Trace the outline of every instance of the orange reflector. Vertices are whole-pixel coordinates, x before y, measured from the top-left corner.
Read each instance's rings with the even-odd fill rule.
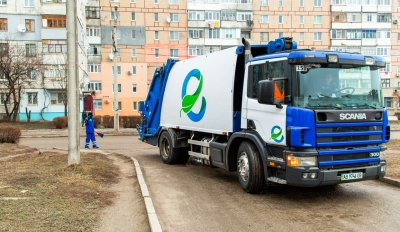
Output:
[[[222,132],[222,135],[226,135],[228,133],[226,132]]]
[[[142,141],[146,143],[148,141],[144,140]]]
[[[287,165],[290,166],[295,167],[299,166],[299,160],[295,159],[295,157],[294,156],[290,154],[291,155],[287,155]]]
[[[176,126],[176,129],[179,129],[179,126]]]
[[[271,161],[269,164],[270,166],[274,167],[275,165],[275,163]]]

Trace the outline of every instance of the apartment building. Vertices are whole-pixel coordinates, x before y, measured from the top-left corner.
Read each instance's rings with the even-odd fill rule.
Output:
[[[394,108],[393,102],[390,96],[393,91],[397,89],[398,93],[400,90],[400,25],[399,27],[400,21],[400,1],[398,0],[397,1],[393,0],[391,7],[392,16],[391,39],[391,73],[389,81],[389,85],[385,85],[385,96],[384,94],[386,106],[389,108]]]
[[[3,0],[0,4],[0,41],[3,53],[2,55],[9,56],[16,56],[11,52],[19,50],[18,54],[30,58],[36,58],[42,62],[42,67],[37,66],[39,70],[30,70],[25,79],[20,79],[26,83],[22,91],[19,113],[19,120],[23,121],[27,119],[26,110],[31,111],[31,120],[51,120],[55,117],[64,115],[65,110],[64,101],[66,95],[67,75],[67,63],[66,54],[67,48],[66,13],[66,7],[65,0]],[[80,83],[84,83],[87,78],[86,69],[86,58],[84,46],[85,37],[83,31],[86,26],[83,15],[79,14],[82,8],[79,0],[77,5],[78,13],[78,19],[79,25],[77,29],[79,46],[78,71],[78,76]],[[4,84],[5,78],[0,79],[1,93],[1,100],[0,113],[4,115],[5,111],[4,102],[5,96],[7,91]],[[8,108],[12,107],[13,98],[6,104]]]

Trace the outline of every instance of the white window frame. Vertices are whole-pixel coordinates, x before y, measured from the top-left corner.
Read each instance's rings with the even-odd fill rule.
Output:
[[[122,109],[122,105],[121,101],[118,101],[118,111],[121,111]],[[114,104],[114,100],[112,103],[112,107],[113,111],[115,111]]]
[[[93,99],[93,109],[96,110],[102,110],[102,99]]]
[[[260,5],[263,6],[268,6],[269,4],[269,0],[260,0]]]
[[[253,12],[239,12],[238,10],[237,15],[237,21],[242,21],[253,20]]]
[[[86,30],[86,36],[89,37],[100,37],[100,28],[96,27],[87,27]]]
[[[199,20],[205,20],[205,11],[193,10],[189,10],[188,13],[188,20],[198,21]]]
[[[193,39],[205,38],[205,35],[204,28],[201,28],[197,29],[191,28],[189,29],[188,30],[188,38]]]
[[[314,7],[322,7],[322,0],[314,0]]]
[[[137,93],[137,84],[132,84],[132,93]]]
[[[116,85],[118,86],[118,92],[121,93],[122,91],[122,85],[120,84]],[[112,93],[114,93],[114,84],[112,84]]]
[[[299,35],[299,41],[304,41],[304,32],[300,32]]]
[[[37,70],[28,70],[27,76],[27,80],[30,81],[36,81],[37,79]]]
[[[278,0],[278,5],[279,7],[283,7],[283,0]]]
[[[154,56],[155,54],[155,58],[159,58],[159,50],[157,47],[154,52],[155,52]]]
[[[110,14],[110,20],[114,21],[115,20],[114,15],[116,15],[116,21],[120,21],[120,12],[119,11],[115,12],[116,11],[111,11]]]
[[[279,24],[283,24],[283,15],[278,15],[278,22]]]
[[[221,28],[221,38],[226,39],[224,38],[229,38],[229,39],[233,38],[237,38],[236,32],[236,28]]]
[[[90,73],[101,73],[101,64],[87,64],[87,72]]]
[[[7,0],[2,0],[4,1],[0,1],[0,6],[7,6]]]
[[[179,49],[170,49],[170,57],[173,58],[179,58]]]
[[[154,31],[154,40],[159,40],[159,31]]]
[[[136,75],[137,73],[137,67],[136,66],[132,66],[132,67],[131,71],[132,75]]]
[[[155,22],[159,22],[159,14],[160,13],[156,12],[154,14],[154,20]]]
[[[136,49],[137,48],[132,48],[131,51],[131,55],[132,57],[136,57],[137,56]]]
[[[299,18],[299,22],[300,24],[304,24],[304,15],[300,15]]]
[[[136,102],[134,101],[132,106],[133,106],[132,110],[133,108],[133,111],[137,111],[138,109],[138,102]]]
[[[314,18],[314,24],[322,24],[322,15],[315,15]]]
[[[302,7],[304,7],[304,0],[300,0],[299,2],[299,6]]]
[[[100,81],[91,81],[90,83],[89,81],[88,87],[90,90],[95,91],[100,91],[101,93],[102,89],[102,82]]]
[[[6,97],[7,93],[0,93],[0,105],[4,105],[4,104]],[[11,94],[10,97],[6,103],[7,104],[11,104],[10,98],[11,100]]]
[[[269,41],[269,32],[260,32],[260,41]]]
[[[204,47],[202,46],[189,46],[188,49],[188,56],[195,56],[204,55]]]
[[[179,32],[177,31],[170,31],[170,40],[175,41],[179,40]]]
[[[260,15],[260,24],[268,24],[269,22],[269,15]]]
[[[171,22],[179,22],[179,14],[177,13],[170,13],[170,16]]]
[[[177,0],[169,0],[169,4],[179,4],[179,1]]]
[[[117,66],[117,69],[118,75],[121,75],[121,70],[122,72],[121,67],[122,66]],[[114,66],[111,67],[112,73],[113,76],[114,74]]]
[[[34,0],[33,0],[24,0],[24,7],[35,7],[34,1],[35,2]]]
[[[27,92],[27,105],[38,105],[38,92]]]
[[[136,15],[135,11],[132,11],[131,14],[131,21],[136,21]],[[131,0],[131,1],[132,1],[133,0]]]
[[[314,32],[314,41],[322,41],[322,32]]]

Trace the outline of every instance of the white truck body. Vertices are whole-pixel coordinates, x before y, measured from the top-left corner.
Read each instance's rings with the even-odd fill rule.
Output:
[[[220,134],[233,131],[233,89],[237,55],[236,52],[236,47],[218,52],[181,61],[177,63],[173,66],[169,75],[162,104],[160,125],[168,128],[170,127],[174,128],[178,126],[181,129]],[[190,111],[194,114],[201,113],[202,104],[204,104],[204,116],[198,121],[193,121],[182,109],[183,91],[189,96],[196,92],[200,82],[196,77],[187,74],[196,69],[199,70],[203,79],[203,84],[198,98],[194,103]],[[187,84],[184,83],[187,78]]]

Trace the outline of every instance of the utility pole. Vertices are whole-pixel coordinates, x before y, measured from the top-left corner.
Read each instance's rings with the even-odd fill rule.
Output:
[[[114,19],[113,40],[113,48],[114,56],[113,60],[114,64],[114,110],[114,128],[115,132],[119,132],[119,117],[118,112],[119,114],[118,95],[118,79],[117,56],[118,58],[117,49],[117,10],[118,6],[115,6]]]
[[[78,83],[77,81],[78,77],[77,72],[78,67],[77,66],[77,53],[78,55],[77,48],[77,16],[76,12],[77,0],[66,1],[66,13],[67,35],[67,49],[68,71],[68,83],[67,87],[68,89],[68,165],[80,164],[79,134],[78,121],[79,107],[78,103],[78,99],[79,91],[77,87]]]

